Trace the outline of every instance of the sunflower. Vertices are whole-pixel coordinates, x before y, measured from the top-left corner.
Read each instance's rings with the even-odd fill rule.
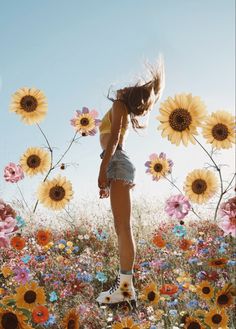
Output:
[[[0,309],[0,328],[3,329],[33,329],[30,325],[26,323],[27,319],[27,317],[21,312],[13,309],[13,308],[9,306],[5,309],[4,310],[1,306]]]
[[[38,193],[38,198],[41,203],[46,207],[50,208],[54,210],[59,210],[64,208],[66,204],[70,201],[73,195],[72,186],[71,182],[66,180],[66,178],[59,175],[58,177],[44,182],[39,186]]]
[[[228,307],[232,305],[234,301],[233,297],[231,293],[232,289],[232,284],[225,284],[225,285],[221,290],[217,292],[216,297],[216,304],[219,308]]]
[[[216,258],[218,259],[213,259],[210,261],[208,263],[209,266],[219,268],[224,268],[228,261],[228,259],[226,258]]]
[[[11,246],[17,250],[22,250],[24,248],[26,243],[25,244],[25,239],[23,237],[19,236],[14,236],[16,237],[12,237],[10,241]]]
[[[13,94],[10,109],[11,112],[15,112],[16,114],[20,115],[22,120],[25,124],[30,125],[41,122],[44,118],[47,112],[47,104],[45,96],[42,91],[34,88],[29,88],[25,87],[18,90]]]
[[[47,307],[40,305],[38,305],[33,309],[32,314],[33,321],[36,323],[42,323],[46,322],[49,318],[49,311]]]
[[[79,317],[78,313],[77,313],[75,308],[74,308],[70,310],[68,314],[63,318],[62,323],[62,328],[68,329],[72,328],[75,329],[79,329]]]
[[[82,112],[78,110],[77,109],[75,118],[70,120],[72,126],[74,126],[76,130],[84,136],[91,135],[95,135],[97,131],[97,127],[101,121],[100,119],[96,119],[98,115],[98,112],[94,110],[90,111],[87,107],[83,107]]]
[[[5,278],[9,277],[13,272],[11,268],[8,266],[4,265],[1,267],[1,271],[4,277]]]
[[[31,147],[26,150],[26,152],[21,156],[20,160],[20,164],[23,170],[27,175],[31,176],[35,175],[39,173],[43,174],[45,172],[49,170],[50,166],[50,157],[49,153],[41,148]]]
[[[37,243],[42,246],[44,246],[48,244],[51,240],[52,234],[49,230],[41,229],[37,231],[36,236]]]
[[[221,309],[213,308],[206,314],[205,318],[205,322],[210,328],[215,329],[221,328],[222,329],[227,329],[228,317],[224,309]]]
[[[112,324],[112,329],[141,329],[141,328],[137,323],[136,325],[131,317],[126,317],[122,319],[121,322],[118,322],[114,324]]]
[[[38,304],[44,304],[46,303],[46,299],[45,295],[44,288],[38,286],[36,282],[32,280],[32,282],[19,286],[21,287],[16,288],[16,296],[15,294],[16,303],[17,307],[21,308],[25,308],[32,311]]]
[[[168,97],[166,101],[161,104],[160,111],[161,115],[156,118],[162,123],[157,129],[162,130],[162,137],[168,136],[168,140],[173,144],[179,145],[181,140],[186,147],[190,141],[195,145],[195,141],[193,135],[197,135],[198,133],[196,128],[201,125],[201,121],[202,121],[206,114],[205,105],[198,96],[192,96],[192,94],[187,94],[183,93],[181,94],[177,94],[174,98]]]
[[[140,299],[146,301],[152,305],[158,304],[159,300],[159,292],[158,292],[156,283],[152,282],[145,287],[140,295]]]
[[[201,298],[209,300],[213,297],[214,293],[214,289],[208,281],[204,280],[198,285],[197,284],[196,291],[197,293]]]
[[[206,202],[216,193],[218,185],[217,186],[217,181],[216,177],[214,173],[208,170],[202,169],[195,169],[187,175],[186,180],[184,185],[184,189],[185,193],[191,201],[200,204]]]
[[[225,111],[218,111],[211,114],[212,115],[205,119],[205,123],[203,126],[203,135],[204,137],[207,141],[207,143],[211,143],[213,147],[215,147],[218,149],[227,149],[232,147],[232,143],[235,143],[235,120],[234,116],[229,113]]]
[[[166,159],[166,154],[162,152],[161,151],[160,155],[154,153],[149,156],[149,159],[152,161],[147,161],[145,164],[146,168],[147,166],[148,168],[146,171],[146,173],[150,173],[152,175],[152,179],[158,181],[161,177],[165,177],[168,173],[171,173],[172,168],[173,164],[172,160],[168,159]]]
[[[185,323],[184,328],[185,329],[204,329],[204,328],[199,320],[191,316],[187,316],[184,323]]]

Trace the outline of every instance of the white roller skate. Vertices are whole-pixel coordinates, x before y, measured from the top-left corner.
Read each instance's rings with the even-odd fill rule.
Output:
[[[100,305],[114,305],[112,306],[118,305],[116,306],[123,304],[121,303],[127,302],[131,308],[136,308],[137,306],[137,298],[135,292],[135,291],[132,280],[133,275],[125,274],[123,274],[119,272],[112,287],[108,290],[100,293],[96,300]]]

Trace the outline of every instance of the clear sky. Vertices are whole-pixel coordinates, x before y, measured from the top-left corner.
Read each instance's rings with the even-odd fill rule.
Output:
[[[109,87],[118,88],[131,83],[145,72],[144,60],[155,61],[159,53],[163,54],[166,66],[166,87],[161,101],[180,92],[188,92],[200,96],[207,106],[208,112],[224,109],[234,114],[235,66],[235,0],[129,0],[125,1],[105,0],[59,0],[41,1],[23,0],[19,2],[11,0],[7,1],[0,0],[0,191],[0,196],[9,201],[18,195],[15,184],[5,183],[3,176],[3,168],[11,161],[17,163],[22,153],[30,146],[45,146],[45,142],[36,126],[25,126],[17,115],[9,112],[10,96],[19,88],[24,86],[40,88],[46,95],[49,106],[48,113],[41,126],[55,150],[55,159],[63,153],[74,132],[69,120],[74,116],[75,110],[85,106],[98,111],[100,119],[109,108],[111,104],[106,98]],[[177,147],[161,137],[161,132],[156,130],[159,123],[155,118],[158,113],[160,103],[157,103],[151,114],[149,127],[145,136],[140,136],[131,130],[125,147],[137,169],[134,195],[144,194],[158,197],[162,200],[175,191],[170,189],[170,185],[166,181],[153,182],[150,176],[146,174],[144,165],[151,153],[165,152],[174,162],[173,175],[177,180],[177,184],[181,187],[188,172],[196,168],[202,168],[207,159],[198,146]],[[99,155],[101,151],[98,134],[93,137],[85,137],[80,143],[73,146],[65,161],[79,164],[68,168],[62,173],[72,181],[76,202],[88,195],[98,196],[97,179],[100,162]],[[38,182],[44,177],[40,176],[32,179],[27,178],[19,184],[29,202],[34,201],[34,195]],[[234,169],[234,158],[233,149],[222,151],[218,161],[230,165],[224,169],[226,181]],[[55,170],[51,177],[57,175]]]

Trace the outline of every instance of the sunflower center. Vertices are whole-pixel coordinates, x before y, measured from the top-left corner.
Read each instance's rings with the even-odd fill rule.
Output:
[[[221,305],[224,305],[228,303],[229,299],[229,297],[225,294],[223,294],[219,296],[217,300],[217,303]]]
[[[65,191],[63,187],[61,186],[56,186],[58,185],[54,186],[50,189],[50,191],[49,195],[51,199],[55,201],[59,201],[63,200],[63,199],[65,196]]]
[[[152,291],[148,293],[148,297],[147,295],[149,301],[154,301],[155,299],[156,294]]]
[[[24,300],[28,303],[30,304],[35,302],[36,298],[36,293],[34,291],[30,290],[28,290],[24,295]]]
[[[67,325],[67,329],[75,329],[75,320],[71,319],[70,319]]]
[[[221,123],[219,123],[215,125],[212,129],[212,134],[215,139],[221,141],[225,140],[228,136],[229,134],[228,127],[225,125]]]
[[[124,297],[129,297],[129,292],[127,291],[123,291],[122,294]]]
[[[80,120],[80,124],[83,126],[87,126],[89,123],[89,122],[88,118],[83,118]]]
[[[154,170],[156,172],[161,172],[163,168],[162,164],[158,163],[156,165],[155,163]]]
[[[30,95],[27,95],[23,97],[22,98],[20,102],[20,104],[24,111],[29,112],[34,112],[36,109],[38,105],[38,103],[36,98]]]
[[[192,118],[189,112],[185,109],[179,108],[180,109],[176,109],[170,114],[169,119],[169,123],[170,125],[173,129],[174,130],[181,132],[187,129],[190,125],[192,121]]]
[[[222,320],[222,316],[219,314],[215,314],[214,316],[213,314],[212,321],[214,323],[219,324]]]
[[[201,329],[201,326],[199,325],[200,324],[194,321],[192,321],[187,327],[187,329]]]
[[[30,155],[27,159],[27,163],[28,167],[32,168],[36,168],[40,165],[41,161],[40,157],[34,154],[32,155]]]
[[[14,313],[8,312],[9,313],[5,313],[2,317],[1,324],[3,329],[9,329],[7,328],[16,329],[18,328],[18,322],[19,324],[17,317]]]
[[[216,265],[220,265],[225,264],[220,260],[218,260],[213,263]]]
[[[206,181],[202,179],[196,179],[192,184],[192,189],[194,193],[198,194],[202,194],[206,191],[207,187]]]
[[[208,287],[203,287],[202,292],[205,294],[209,294],[210,292],[210,288]]]

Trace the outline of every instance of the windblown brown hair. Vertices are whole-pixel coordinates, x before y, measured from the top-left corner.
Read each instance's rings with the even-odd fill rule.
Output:
[[[133,86],[126,87],[122,89],[117,90],[115,99],[110,97],[108,92],[107,98],[113,102],[118,100],[123,102],[126,106],[131,119],[133,129],[137,132],[137,129],[142,129],[147,127],[139,124],[137,117],[142,115],[149,110],[151,104],[154,96],[155,100],[154,101],[155,104],[160,98],[165,85],[164,63],[162,59],[159,59],[158,64],[156,67],[149,65],[149,72],[151,75],[151,79],[147,82],[143,84],[138,83]]]

